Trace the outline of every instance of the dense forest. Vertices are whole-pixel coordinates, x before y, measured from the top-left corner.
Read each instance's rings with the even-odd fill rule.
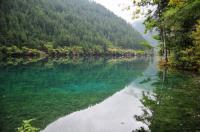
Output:
[[[159,33],[159,35],[154,37],[160,41],[160,54],[164,56],[163,59],[164,64],[174,66],[180,69],[193,70],[200,70],[200,0],[154,0],[156,1],[148,0],[142,0],[141,2],[133,1],[134,5],[144,8],[148,8],[148,12],[144,14],[146,17],[144,24],[146,25],[146,29],[149,30],[156,29]],[[143,13],[139,10],[137,10],[142,13],[135,13],[137,18],[137,15]],[[158,8],[152,8],[152,6],[156,6]]]
[[[1,0],[0,3],[0,48],[1,54],[12,55],[35,55],[45,53],[53,55],[62,54],[88,54],[123,53],[133,53],[137,50],[143,51],[151,47],[148,44],[141,35],[122,19],[116,16],[105,8],[98,4],[87,0]]]

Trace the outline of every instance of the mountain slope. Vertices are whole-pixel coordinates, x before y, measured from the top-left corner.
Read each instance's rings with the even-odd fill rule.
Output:
[[[140,44],[141,41],[145,41],[142,36],[123,20],[116,16],[112,13],[100,5],[93,2],[89,2],[88,0],[1,0],[0,3],[0,45],[10,46],[15,45],[20,48],[24,46],[31,48],[41,49],[45,47],[45,45],[52,45],[54,48],[68,46],[66,47],[79,46],[86,49],[98,49],[105,50],[108,48],[117,47],[125,49],[129,49],[144,50],[146,47]]]
[[[145,40],[149,42],[149,44],[153,46],[154,47],[156,47],[158,45],[158,41],[153,38],[154,35],[159,34],[155,31],[147,32],[145,35],[145,25],[143,23],[144,20],[143,19],[141,20],[134,21],[134,23],[132,24],[135,30],[136,30],[140,33],[141,33]]]

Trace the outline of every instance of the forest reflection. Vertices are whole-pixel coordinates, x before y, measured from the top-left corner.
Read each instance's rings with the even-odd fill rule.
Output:
[[[132,130],[138,132],[149,131],[156,132],[169,131],[173,132],[174,131],[180,132],[187,131],[200,131],[200,103],[199,105],[200,97],[200,83],[199,79],[200,79],[198,75],[179,71],[175,71],[165,68],[163,70],[159,71],[157,75],[158,77],[157,81],[153,85],[154,88],[152,92],[143,92],[143,96],[141,100],[144,106],[142,115],[135,115],[135,120],[142,122],[147,125],[150,129],[146,130],[142,127],[140,129]]]

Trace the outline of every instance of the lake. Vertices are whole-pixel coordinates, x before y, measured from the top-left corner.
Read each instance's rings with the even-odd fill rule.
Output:
[[[111,132],[154,131],[200,131],[200,78],[197,74],[179,71],[175,71],[170,69],[159,69],[157,66],[157,57],[151,57],[115,58],[89,57],[84,58],[65,58],[25,59],[8,59],[0,63],[0,124],[1,122],[0,131],[5,132],[14,132],[21,124],[22,120],[34,119],[32,125],[45,132],[69,132]]]

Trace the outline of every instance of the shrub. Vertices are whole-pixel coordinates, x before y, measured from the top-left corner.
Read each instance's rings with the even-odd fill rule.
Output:
[[[22,121],[22,122],[21,126],[17,128],[17,132],[38,132],[39,130],[39,128],[33,127],[31,124],[31,122],[35,119],[28,119],[30,120],[26,120]]]

